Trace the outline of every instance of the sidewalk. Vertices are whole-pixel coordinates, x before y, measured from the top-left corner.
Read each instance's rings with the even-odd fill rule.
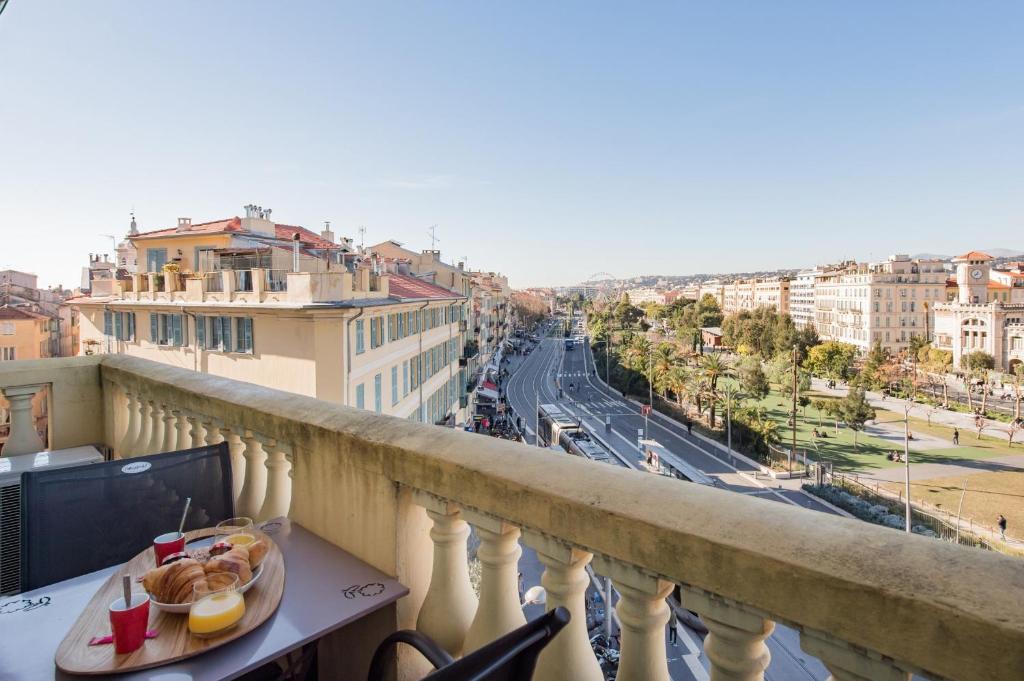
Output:
[[[906,405],[910,405],[910,415],[928,422],[930,412],[930,423],[953,427],[969,432],[975,429],[975,417],[971,414],[940,409],[935,410],[929,405],[915,403],[900,398],[888,397],[874,391],[866,391],[865,395],[869,403],[877,409],[884,410],[903,415]],[[849,388],[844,386],[833,389],[828,388],[824,379],[812,378],[812,389],[819,393],[836,397],[845,397]],[[1007,424],[993,419],[987,419],[988,424],[985,429],[989,431],[996,430],[1004,434],[1007,430]]]

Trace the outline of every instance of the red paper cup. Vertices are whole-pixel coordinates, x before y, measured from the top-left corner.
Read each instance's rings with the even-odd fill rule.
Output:
[[[131,607],[126,609],[124,597],[116,599],[109,607],[109,613],[116,654],[124,654],[132,652],[141,647],[144,642],[149,620],[150,598],[146,593],[133,593],[131,599]]]
[[[184,552],[185,548],[185,538],[183,533],[177,532],[172,532],[157,536],[153,541],[156,565],[160,566],[165,558],[174,553]]]

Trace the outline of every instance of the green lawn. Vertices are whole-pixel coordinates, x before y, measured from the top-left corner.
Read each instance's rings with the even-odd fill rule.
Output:
[[[841,424],[837,435],[835,423],[822,414],[820,427],[817,412],[812,405],[803,410],[798,409],[797,430],[797,450],[807,450],[809,458],[832,462],[840,470],[866,471],[903,465],[886,460],[885,454],[895,448],[902,452],[902,442],[888,441],[861,432],[858,436],[858,449],[854,449],[854,432]],[[960,440],[963,446],[940,449],[919,449],[911,442],[911,461],[918,463],[947,463],[959,459],[979,459],[1012,454],[1024,454],[1024,444],[1008,449],[1005,438],[985,434],[982,440],[977,440],[975,431],[960,430]],[[791,438],[791,427],[787,424],[790,407],[788,397],[774,391],[760,403],[778,424],[783,448],[788,448]],[[929,426],[925,420],[911,417],[911,433],[929,434],[947,441],[951,440],[952,428],[936,425]],[[878,423],[896,423],[902,428],[903,414],[878,409]],[[810,436],[815,427],[827,433],[828,437],[815,439]],[[811,392],[812,399],[821,396]]]

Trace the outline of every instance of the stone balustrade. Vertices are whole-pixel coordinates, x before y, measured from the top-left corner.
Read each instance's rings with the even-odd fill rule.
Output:
[[[548,606],[565,605],[574,618],[540,658],[535,679],[599,681],[602,675],[588,641],[584,600],[588,565],[615,585],[621,634],[620,680],[668,680],[664,630],[670,614],[665,598],[679,584],[684,607],[700,615],[709,632],[704,646],[713,679],[762,680],[771,663],[766,641],[777,621],[799,630],[803,650],[821,659],[836,679],[909,679],[913,673],[936,679],[1024,679],[1024,574],[1018,560],[750,497],[566,457],[518,444],[359,411],[304,397],[117,354],[78,367],[93,375],[106,442],[119,458],[225,440],[230,444],[238,512],[264,519],[283,514],[402,581],[412,592],[387,613],[390,628],[418,627],[454,655],[469,652],[524,623],[517,585],[517,563],[524,545],[536,551],[542,565]],[[466,546],[472,528],[479,540],[479,590],[471,585]],[[418,663],[413,656],[399,656],[398,664],[411,675]],[[0,365],[0,390],[10,387],[8,368]],[[37,366],[21,375],[40,383]],[[53,381],[55,404],[62,389]]]

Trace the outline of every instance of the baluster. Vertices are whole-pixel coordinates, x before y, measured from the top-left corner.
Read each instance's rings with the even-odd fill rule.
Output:
[[[35,419],[33,413],[33,398],[42,389],[41,385],[8,387],[1,390],[9,404],[9,434],[3,450],[4,456],[32,453],[43,451],[46,446],[36,430]]]
[[[529,531],[524,531],[524,541],[535,550],[540,561],[545,567],[540,581],[546,592],[545,610],[561,606],[567,608],[572,616],[570,622],[539,655],[533,681],[603,681],[603,675],[590,643],[586,622],[585,592],[590,582],[586,567],[592,559],[592,554],[572,547],[550,537]]]
[[[684,587],[682,591],[685,607],[698,613],[710,632],[705,640],[704,649],[711,664],[711,676],[713,680],[744,681],[762,681],[772,656],[764,640],[771,634],[774,628],[773,622],[740,606],[700,590]]]
[[[131,453],[131,449],[138,440],[139,425],[138,402],[137,395],[127,388],[123,388],[126,400],[125,408],[127,416],[127,422],[125,431],[117,446],[116,451],[117,457],[121,458]]]
[[[469,580],[466,542],[469,535],[469,527],[462,518],[461,510],[457,505],[418,491],[414,493],[415,502],[423,506],[434,523],[429,533],[433,543],[433,560],[431,578],[417,621],[416,628],[431,638],[452,655],[457,657],[462,652],[466,635],[477,608],[477,602]]]
[[[288,515],[291,503],[293,456],[289,448],[272,439],[268,442],[267,449],[266,467],[267,471],[266,496],[258,518],[264,520]]]
[[[179,450],[187,449],[191,447],[191,438],[189,430],[190,426],[188,421],[186,412],[183,410],[176,410],[173,412],[176,421],[175,428],[175,445],[174,449]]]
[[[669,610],[665,599],[672,590],[672,584],[642,572],[637,568],[603,556],[594,556],[594,568],[598,573],[611,577],[620,597],[615,609],[621,626],[621,638],[620,663],[617,677],[618,681],[671,681],[667,664],[665,628],[669,618]],[[605,616],[611,616],[610,607]]]
[[[202,420],[202,424],[204,433],[204,443],[207,445],[215,445],[224,441],[224,434],[223,425],[218,421],[210,417],[207,417]]]
[[[190,440],[190,445],[192,448],[201,447],[205,442],[205,432],[202,423],[202,417],[188,410],[186,417],[189,427],[188,433]]]
[[[243,454],[245,462],[244,480],[237,504],[237,510],[241,515],[255,518],[260,511],[266,492],[266,467],[262,464],[265,454],[261,446],[260,439],[249,430],[245,430],[241,439],[244,444]]]
[[[228,442],[232,476],[232,497],[237,507],[238,502],[243,488],[246,465],[246,461],[244,457],[245,446],[240,437],[236,432],[229,430],[224,430],[224,436]]]
[[[166,452],[175,451],[177,447],[177,412],[173,410],[170,406],[165,404],[161,406],[162,418],[162,431],[163,435],[160,446],[160,452]]]
[[[153,454],[159,452],[163,436],[163,426],[161,408],[158,402],[151,400],[149,401],[150,417],[150,427],[149,438],[143,450],[144,454]]]
[[[822,633],[810,631],[803,631],[800,636],[800,643],[803,650],[821,660],[831,674],[829,681],[909,681],[911,674],[898,668],[893,661],[886,659],[876,653],[855,648],[849,644]]]
[[[475,616],[467,633],[464,644],[464,652],[468,653],[475,650],[526,623],[518,591],[518,562],[522,552],[518,542],[520,534],[519,528],[489,516],[473,512],[463,511],[463,515],[474,527],[480,540],[477,556],[481,564],[480,594]]]
[[[138,438],[133,445],[130,452],[127,453],[131,456],[140,456],[147,453],[146,448],[148,444],[152,428],[152,419],[150,414],[151,404],[145,397],[140,394],[138,398],[139,432]]]

